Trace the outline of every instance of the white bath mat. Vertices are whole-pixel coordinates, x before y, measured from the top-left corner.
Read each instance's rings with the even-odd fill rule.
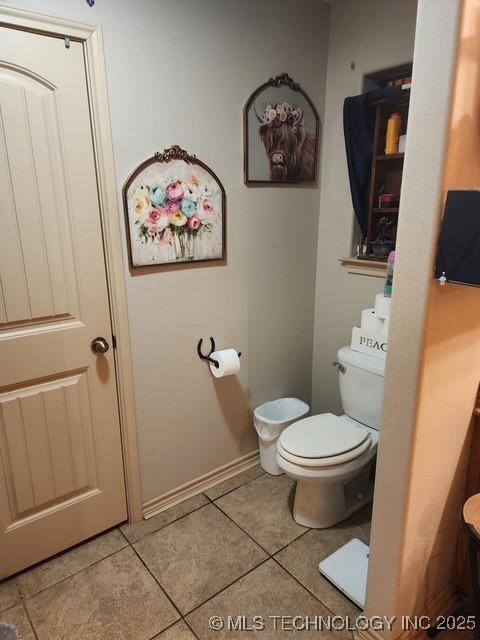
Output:
[[[369,547],[360,540],[355,538],[326,558],[319,565],[319,569],[322,574],[361,609],[364,609],[365,601],[368,567]]]

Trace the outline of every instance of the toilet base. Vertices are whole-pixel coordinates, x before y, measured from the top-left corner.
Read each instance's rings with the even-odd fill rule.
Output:
[[[348,482],[320,482],[310,479],[297,479],[297,483],[293,509],[293,516],[296,522],[303,526],[317,529],[328,528],[347,518],[373,500],[374,484],[372,478],[372,468],[370,464]]]

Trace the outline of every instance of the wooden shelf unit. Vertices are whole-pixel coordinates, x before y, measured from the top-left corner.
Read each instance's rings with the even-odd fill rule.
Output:
[[[374,208],[373,207],[372,212],[376,214],[398,214],[400,208],[396,207],[383,207],[381,208]]]
[[[401,134],[405,134],[407,125],[410,91],[408,90],[402,93],[401,99],[396,102],[379,101],[372,106],[375,111],[375,120],[373,150],[369,205],[367,241],[367,254],[363,259],[386,260],[373,255],[372,244],[377,238],[379,234],[379,220],[383,217],[391,217],[392,222],[389,234],[394,248],[396,238],[398,219],[399,207],[379,207],[379,192],[395,194],[400,199],[401,186],[403,171],[404,153],[385,154],[386,135],[388,119],[392,113],[400,113],[402,120],[402,127]]]
[[[384,161],[388,160],[390,161],[399,160],[403,160],[404,156],[404,152],[400,153],[392,154],[376,155],[376,161]]]

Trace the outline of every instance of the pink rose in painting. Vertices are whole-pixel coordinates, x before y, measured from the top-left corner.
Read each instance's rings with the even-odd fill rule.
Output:
[[[148,219],[149,222],[155,224],[159,221],[161,215],[161,211],[159,211],[155,206],[150,212]]]
[[[180,209],[180,200],[169,200],[166,205],[166,210],[170,213],[174,213]]]
[[[165,228],[162,233],[158,236],[157,235],[157,240],[158,244],[163,245],[169,244],[172,238],[172,233],[170,229],[171,228]]]
[[[208,199],[204,199],[203,204],[203,208],[205,213],[210,214],[212,214],[214,210],[214,208],[212,202]]]
[[[197,206],[197,216],[201,219],[207,218],[213,214],[215,210],[212,201],[208,198],[203,198],[198,201]]]
[[[157,226],[159,230],[163,230],[169,223],[168,213],[166,209],[158,206],[153,208],[149,215],[148,222]]]
[[[201,223],[199,218],[196,216],[192,216],[192,217],[188,219],[187,226],[190,230],[197,230],[200,226]]]
[[[180,181],[175,182],[171,183],[167,186],[166,191],[167,197],[171,200],[180,200],[183,196],[183,187]]]

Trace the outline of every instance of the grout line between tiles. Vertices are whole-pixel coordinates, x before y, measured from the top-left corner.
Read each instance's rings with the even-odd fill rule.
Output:
[[[298,536],[272,554],[263,547],[234,520],[227,514],[211,499],[206,496],[213,505],[232,522],[259,547],[266,553],[268,557],[257,565],[224,587],[204,601],[182,616],[186,623],[186,617],[201,607],[221,593],[249,574],[254,571],[270,559],[274,560],[276,564],[300,585],[304,589],[309,593],[325,608],[334,615],[336,615],[334,611],[285,567],[279,562],[275,556],[311,531],[313,529],[308,528]],[[347,599],[340,591],[338,592]]]
[[[156,632],[153,636],[149,637],[149,639],[147,640],[155,640],[161,635],[172,628],[173,627],[181,622],[184,622],[197,640],[200,640],[197,635],[190,626],[187,621],[184,617],[181,618],[177,620],[176,620],[172,623],[163,629],[159,632]]]
[[[183,619],[197,639],[198,637],[188,623],[186,617],[199,608],[204,605],[212,599],[250,573],[269,560],[272,557],[267,553],[267,558],[266,558],[243,574],[237,577],[231,582],[220,589],[192,609],[183,614],[178,608],[174,601],[160,582],[152,572],[135,549],[130,543],[129,545],[139,558],[142,563],[160,587],[174,607],[180,616],[181,617],[169,626],[171,626]],[[170,627],[166,627],[161,633]]]
[[[169,595],[153,574],[127,538],[121,529],[118,527],[117,529],[126,542],[125,546],[124,546],[76,571],[37,591],[27,596],[23,596],[19,590],[20,599],[14,606],[21,605],[25,612],[34,634],[36,640],[38,640],[37,632],[26,605],[26,601],[32,598],[46,590],[57,585],[97,564],[128,548],[132,550],[135,555],[153,578],[174,608],[175,611],[180,617],[176,619],[173,623],[164,629],[155,633],[150,640],[152,640],[158,635],[181,620],[184,620],[184,617],[175,604]],[[192,629],[192,632],[198,640],[198,638]],[[81,543],[75,546],[81,546]],[[42,563],[38,563],[37,567]],[[186,620],[184,621],[188,624]]]
[[[208,500],[213,501],[217,500],[222,497],[223,497],[244,486],[256,480],[266,474],[262,469],[258,476],[256,476],[223,493],[219,495],[214,498],[210,498],[205,492],[202,493]],[[235,478],[237,476],[232,476],[232,478],[223,482],[227,482],[231,479]],[[216,488],[214,487],[220,485],[215,485],[209,489]]]
[[[201,509],[208,505],[210,501],[182,515],[157,529],[133,542],[130,541],[121,529],[124,523],[100,533],[93,537],[79,543],[68,549],[58,553],[45,560],[35,564],[11,577],[6,578],[5,581],[12,579],[16,581],[19,597],[17,604],[22,601],[29,599],[51,587],[64,581],[106,559],[112,556],[126,548],[143,540],[155,533],[192,513]],[[75,549],[80,548],[84,545],[113,531],[117,530],[125,541],[125,545],[73,572],[39,589],[33,593],[26,595],[22,594],[18,581],[18,577],[63,555],[66,555]],[[0,614],[4,610],[10,607],[0,610]],[[3,581],[0,581],[1,586]]]
[[[312,530],[311,528],[308,528],[300,534],[295,538],[282,547],[280,548],[272,554],[271,555],[272,558],[277,554],[284,550],[294,543],[296,542]]]
[[[335,611],[332,609],[285,567],[279,562],[275,556],[297,541],[313,529],[308,528],[297,537],[276,551],[272,555],[265,549],[250,535],[227,514],[211,499],[207,497],[210,502],[240,529],[258,546],[269,556],[264,560],[241,576],[240,576],[204,601],[182,616],[187,624],[186,616],[190,615],[203,606],[218,595],[232,586],[240,580],[257,569],[271,559],[288,575],[326,609],[333,615],[337,615]],[[337,588],[338,593],[349,602],[351,601]],[[353,526],[360,526],[355,523],[352,523]]]
[[[16,576],[10,576],[2,580],[0,580],[0,588],[3,583],[7,583],[8,581],[12,580],[16,583],[15,584],[17,591],[17,599],[15,600],[11,603],[6,606],[0,607],[0,615],[5,611],[16,605],[20,604],[23,598],[19,590],[18,584],[17,583]]]
[[[319,597],[306,585],[302,582],[293,574],[285,567],[274,557],[272,557],[276,564],[282,569],[305,590],[317,600],[328,612],[334,616],[343,615],[336,612],[329,606]],[[331,585],[342,597],[344,599],[350,603],[350,599],[346,597],[344,593],[338,589],[333,584],[328,581]],[[358,615],[359,616],[362,614],[362,610],[359,610]],[[351,633],[351,638],[354,638],[353,633]]]
[[[226,517],[259,547],[267,556],[266,558],[243,574],[238,576],[233,580],[193,608],[184,614],[180,611],[175,603],[161,583],[152,572],[136,550],[134,546],[135,543],[130,543],[123,532],[122,533],[127,540],[129,545],[140,559],[142,563],[158,584],[175,608],[181,617],[180,619],[184,620],[189,627],[186,617],[194,611],[204,605],[223,591],[228,588],[263,564],[271,558],[269,552],[262,547],[231,518],[226,514],[207,496],[205,496],[208,501],[208,503],[199,508],[182,516],[168,524],[171,524],[202,508],[212,505]],[[192,633],[196,636],[192,628]],[[145,536],[144,540],[149,536]]]
[[[38,635],[36,629],[32,620],[29,612],[26,606],[25,600],[21,600],[21,605],[25,613],[31,627],[35,640],[38,640]]]
[[[184,614],[184,618],[190,615],[206,604],[220,594],[257,569],[270,560],[272,558],[269,556],[243,574],[234,579],[232,582],[226,585],[220,589],[208,598],[197,605],[191,610]]]
[[[21,601],[25,601],[30,599],[41,593],[46,590],[55,586],[101,562],[126,549],[129,545],[128,540],[126,545],[108,554],[69,574],[57,580],[51,584],[49,584],[30,594],[25,596],[19,590],[20,594]],[[39,567],[40,564],[34,565]],[[67,551],[63,553],[68,553],[69,549]],[[44,561],[48,563],[48,560]]]
[[[267,553],[269,557],[273,557],[274,554],[278,553],[303,536],[311,530],[308,528],[292,540],[282,547],[272,553],[271,553],[265,548],[233,519],[229,514],[222,510],[222,508],[213,501],[211,501],[214,506],[224,515],[230,520],[258,546],[266,553]]]
[[[169,522],[160,526],[158,529],[155,529],[147,534],[131,542],[124,532],[120,529],[125,523],[119,525],[119,529],[129,543],[134,544],[142,540],[172,524],[192,513],[201,509],[206,506],[210,503],[232,492],[241,487],[246,485],[264,475],[266,473],[262,470],[256,477],[246,481],[242,483],[236,487],[212,499],[205,493],[201,492],[191,497],[199,496],[203,496],[208,502],[197,507],[186,513],[181,515]],[[170,510],[168,509],[161,513],[166,513]],[[170,509],[174,509],[177,505],[176,505]],[[213,488],[218,485],[214,485]],[[182,504],[183,502],[177,504]],[[234,478],[235,476],[231,477]]]
[[[272,556],[272,559],[291,577],[298,583],[308,592],[320,602],[328,611],[334,615],[339,615],[329,606],[317,595],[305,584],[298,578],[287,568],[274,556]],[[344,599],[350,603],[351,601],[341,590],[337,588],[334,584],[327,580],[328,584],[330,584],[338,593]],[[360,609],[358,615],[361,615],[361,611]],[[297,538],[294,542],[299,539]]]
[[[176,620],[170,625],[158,633],[162,633],[179,622],[183,620],[187,625],[197,640],[198,640],[198,636],[191,627],[186,618],[189,615],[198,608],[205,604],[214,597],[246,575],[268,560],[270,558],[267,558],[263,561],[244,574],[238,577],[231,583],[227,585],[198,605],[194,609],[190,610],[183,614],[177,606],[172,598],[168,593],[165,588],[153,573],[134,547],[132,543],[128,542],[129,545],[138,557],[142,563],[174,607],[180,618]],[[155,635],[151,640],[156,637]],[[209,505],[203,505],[204,507]]]
[[[234,524],[251,540],[263,551],[271,558],[271,553],[260,544],[232,518],[219,507],[215,502],[211,501],[212,505],[229,520]]]
[[[171,597],[166,590],[161,584],[157,578],[153,573],[140,555],[137,551],[132,544],[129,543],[129,546],[149,573],[153,578],[172,605],[180,617],[183,618],[183,615]]]
[[[294,575],[285,567],[274,557],[271,559],[292,578],[309,593],[323,606],[329,611],[333,614],[336,615],[334,611],[329,607],[314,593]]]
[[[185,618],[183,618],[183,619],[185,623],[192,633],[197,640],[200,640],[199,636],[197,634],[194,630],[192,626],[190,625],[189,621]]]
[[[272,554],[263,547],[247,532],[215,503],[215,501],[207,497],[210,501],[213,504],[228,518],[235,524],[251,539],[264,551],[268,554],[270,560],[271,559],[292,578],[318,601],[323,606],[335,616],[335,612],[314,593],[279,562],[275,556],[297,541],[313,529],[308,528],[298,536]],[[346,519],[351,525],[353,527],[361,527],[350,518]],[[346,600],[350,600],[338,589],[337,590]]]
[[[5,581],[11,579],[15,579],[19,588],[18,578],[23,575],[49,562],[68,554],[73,551],[81,548],[86,545],[111,533],[116,530],[119,530],[119,526],[125,524],[123,522],[100,532],[89,538],[83,540],[74,545],[56,553],[55,554],[28,567],[5,579]],[[4,581],[2,580],[0,584]]]
[[[193,513],[203,508],[209,504],[207,503],[201,505],[190,511],[181,515],[176,518],[143,536],[133,541],[130,541],[126,534],[121,530],[120,526],[123,526],[123,524],[119,526],[119,530],[125,538],[129,544],[135,544],[145,539],[163,529]],[[204,495],[202,494],[196,494],[199,495]]]
[[[131,546],[192,513],[199,510],[214,501],[202,492],[196,495],[204,496],[208,502],[185,513],[134,541],[130,541],[126,534],[122,531],[121,527],[129,523],[123,522],[76,544],[69,548],[60,552],[21,571],[0,581],[0,586],[5,582],[9,580],[14,580],[18,591],[19,599],[15,604],[18,604],[24,600],[28,599],[41,592],[83,571],[89,567],[117,553],[120,549],[114,551],[93,562],[42,588],[26,596],[21,593],[18,581],[18,577],[32,570],[87,544],[92,541],[105,535],[115,530],[119,532],[126,541],[126,545]],[[251,482],[266,473],[262,470],[258,476],[240,484],[239,486],[216,497],[215,500],[220,498]],[[11,607],[4,607],[0,612],[2,612]]]
[[[132,550],[139,559],[142,564],[153,578],[174,608],[175,612],[181,617],[176,620],[170,626],[183,619],[189,627],[186,616],[205,604],[211,599],[229,587],[249,573],[271,558],[271,555],[256,542],[250,535],[245,532],[226,514],[223,514],[230,520],[240,529],[260,548],[267,554],[267,558],[243,574],[202,602],[193,609],[184,614],[179,610],[177,606],[163,586],[149,568],[137,551],[134,546],[138,540],[134,543],[130,542],[122,530],[118,526],[117,529],[122,537],[125,541],[125,545],[109,554],[62,578],[51,584],[45,586],[34,593],[24,596],[19,589],[20,601],[16,604],[22,604],[37,639],[38,640],[34,626],[31,620],[25,602],[46,590],[57,585],[99,563],[128,548]],[[164,527],[186,517],[189,514],[215,503],[207,497],[208,503],[188,513],[181,516]],[[223,512],[220,508],[214,505],[222,514]],[[196,638],[198,638],[193,629],[191,629]],[[79,543],[75,548],[80,546],[85,543]],[[155,635],[163,633],[164,629]],[[60,556],[60,553],[53,557]],[[143,540],[150,536],[145,536]],[[34,566],[39,566],[40,564]]]
[[[267,557],[256,565],[244,573],[238,576],[229,583],[207,598],[192,609],[183,614],[168,593],[161,583],[152,572],[136,550],[133,545],[129,543],[132,548],[146,568],[161,588],[162,590],[174,606],[179,615],[186,621],[186,617],[194,611],[205,604],[220,593],[234,584],[239,580],[257,568],[270,559],[270,554],[259,545],[247,534],[246,534],[255,544],[267,554]],[[230,520],[243,532],[243,531],[230,517],[225,516]],[[209,498],[210,504],[214,505],[223,515],[223,513]],[[205,507],[210,505],[204,505]]]
[[[280,569],[281,569],[306,591],[311,595],[324,607],[333,615],[338,615],[329,607],[315,594],[278,561],[274,556],[268,554],[267,558],[241,576],[239,577],[199,604],[190,611],[183,615],[183,619],[187,622],[186,617],[190,615],[199,609],[220,594],[254,571],[270,560],[274,561]],[[299,539],[297,538],[284,547],[281,549],[283,549]],[[338,592],[347,600],[348,600],[340,591]],[[312,529],[307,530],[302,536]]]
[[[91,539],[98,538],[116,529],[127,543],[122,547],[43,588],[27,596],[23,595],[20,590],[17,578],[22,573],[26,573],[29,569],[14,576],[19,594],[20,599],[18,603],[22,605],[33,631],[34,637],[38,640],[37,632],[31,619],[26,605],[26,601],[45,590],[54,586],[86,570],[90,567],[120,552],[127,548],[131,548],[142,564],[158,585],[172,606],[179,617],[170,625],[155,634],[150,640],[153,640],[156,636],[183,620],[197,640],[198,636],[187,620],[190,615],[214,598],[257,569],[271,559],[288,575],[319,602],[325,608],[334,615],[336,615],[334,611],[284,566],[279,561],[275,556],[297,541],[313,529],[308,528],[281,548],[271,553],[260,544],[231,517],[218,506],[215,501],[260,478],[263,473],[212,499],[206,494],[201,494],[207,499],[206,503],[184,514],[133,542],[129,540],[119,525],[99,534]],[[183,518],[209,505],[213,505],[229,520],[234,524],[266,554],[266,558],[243,574],[186,613],[182,613],[161,583],[154,575],[135,548],[134,545]],[[358,527],[364,531],[362,525],[349,517],[348,521],[353,527]],[[70,550],[80,547],[89,541],[83,541]],[[54,558],[70,551],[58,553]],[[340,591],[339,592],[344,598],[348,600]],[[42,565],[39,562],[36,566]]]
[[[23,600],[28,599],[45,590],[81,572],[127,547],[137,543],[155,533],[192,513],[201,509],[209,504],[210,500],[207,498],[208,502],[182,515],[168,523],[132,542],[126,536],[121,527],[128,523],[124,522],[102,532],[52,556],[29,567],[19,572],[0,581],[0,586],[9,580],[15,580],[19,596],[19,600],[13,604],[17,604]],[[21,592],[18,580],[19,577],[51,561],[66,555],[75,550],[115,530],[119,532],[126,543],[124,546],[94,561],[79,569],[32,593],[25,595]],[[0,609],[0,613],[9,608],[10,606]]]

